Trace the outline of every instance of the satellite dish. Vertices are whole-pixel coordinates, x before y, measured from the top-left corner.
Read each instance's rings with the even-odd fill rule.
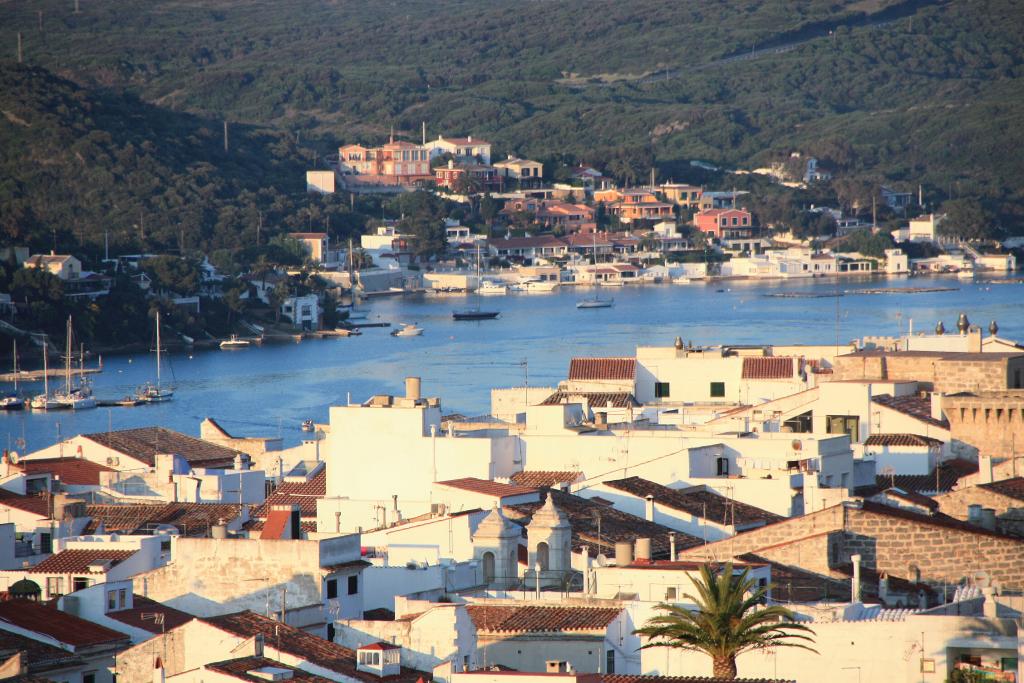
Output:
[[[598,554],[596,558],[595,562],[598,567],[604,567],[608,565],[608,559],[606,555],[602,554]]]

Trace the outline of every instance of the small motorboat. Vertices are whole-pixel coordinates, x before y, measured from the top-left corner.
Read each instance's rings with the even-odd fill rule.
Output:
[[[0,399],[0,410],[9,411],[13,411],[22,410],[25,406],[25,400],[16,394],[12,394],[1,398]]]
[[[500,311],[488,311],[476,309],[469,309],[471,310],[453,311],[452,314],[453,319],[457,321],[471,321],[495,319],[500,315]]]
[[[311,432],[315,430],[315,425],[312,419],[308,419],[301,422],[301,427],[302,431],[307,432]]]
[[[517,291],[528,293],[549,293],[554,291],[560,284],[556,281],[551,280],[529,279],[519,283]]]
[[[338,336],[343,337],[358,336],[362,334],[361,330],[357,328],[335,328],[334,333]]]
[[[625,284],[620,280],[600,280],[598,283],[599,286],[608,287],[621,287]]]
[[[614,298],[603,299],[596,297],[594,298],[583,299],[577,302],[576,307],[579,309],[587,309],[610,308],[614,306]]]
[[[691,284],[691,278],[684,276],[679,276],[672,279],[672,284],[686,285]]]
[[[221,349],[238,349],[247,347],[250,345],[250,341],[245,339],[239,339],[237,335],[232,334],[230,339],[221,341],[219,345]]]
[[[485,280],[480,285],[477,290],[477,293],[481,295],[504,295],[508,293],[508,286],[505,284],[500,282]]]
[[[401,327],[391,332],[391,336],[400,337],[406,337],[421,336],[424,330],[415,324],[403,323],[402,322]]]

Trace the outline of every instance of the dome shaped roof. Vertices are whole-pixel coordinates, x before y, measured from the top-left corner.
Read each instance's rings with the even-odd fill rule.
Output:
[[[13,597],[18,598],[38,598],[41,594],[41,590],[40,586],[30,579],[24,578],[12,584],[8,589],[8,593]]]

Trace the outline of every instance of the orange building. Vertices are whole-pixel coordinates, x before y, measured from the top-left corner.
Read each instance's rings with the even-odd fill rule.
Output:
[[[430,151],[427,147],[403,141],[393,141],[379,147],[368,147],[356,144],[339,147],[339,162],[343,171],[347,168],[361,175],[379,176],[404,182],[412,182],[435,178],[430,168]]]
[[[732,230],[749,230],[752,226],[752,217],[750,212],[740,209],[709,209],[696,214],[693,219],[694,225],[701,231],[720,239]]]
[[[630,222],[638,220],[659,220],[673,216],[673,206],[659,200],[655,193],[649,190],[640,189],[614,190],[594,191],[594,201],[606,203],[609,214],[619,217],[622,222]]]

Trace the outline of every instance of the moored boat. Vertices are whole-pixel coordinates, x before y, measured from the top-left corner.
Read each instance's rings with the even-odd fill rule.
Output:
[[[420,327],[413,323],[402,323],[401,327],[391,332],[391,336],[400,337],[409,337],[422,335],[424,330]]]
[[[221,349],[239,349],[249,347],[251,342],[245,339],[241,339],[233,333],[229,339],[221,341],[219,345]]]

